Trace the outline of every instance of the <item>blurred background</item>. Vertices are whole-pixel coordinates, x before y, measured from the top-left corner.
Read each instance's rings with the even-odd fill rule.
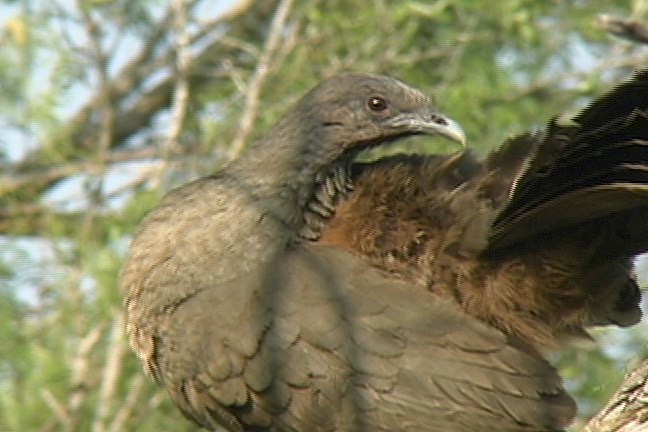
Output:
[[[296,99],[319,80],[342,70],[370,71],[395,76],[435,97],[443,111],[460,122],[467,132],[469,147],[483,154],[512,134],[541,127],[551,116],[574,111],[648,61],[648,0],[298,0],[49,0],[0,0],[0,431],[195,431],[141,370],[125,339],[117,274],[137,223],[169,188],[214,171],[233,158],[280,117]],[[646,355],[648,331],[644,323],[631,330],[595,330],[596,344],[578,346],[553,356],[580,405],[579,425],[599,409],[627,371]],[[396,150],[434,153],[457,150],[439,140],[416,137]],[[639,260],[639,272],[648,274],[648,266]]]

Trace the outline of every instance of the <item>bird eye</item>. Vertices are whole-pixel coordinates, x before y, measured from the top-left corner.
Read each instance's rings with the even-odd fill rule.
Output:
[[[387,107],[387,103],[383,98],[379,97],[372,97],[367,101],[367,105],[370,110],[378,112],[383,111],[388,108]]]

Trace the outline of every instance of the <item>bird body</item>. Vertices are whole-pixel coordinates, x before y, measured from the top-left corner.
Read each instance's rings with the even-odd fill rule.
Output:
[[[126,291],[127,328],[131,343],[149,373],[165,386],[175,402],[188,417],[207,429],[292,431],[387,430],[472,430],[477,425],[491,425],[493,430],[553,430],[569,422],[574,408],[553,368],[545,361],[510,344],[505,335],[469,317],[452,304],[422,292],[408,294],[412,287],[345,251],[310,242],[319,236],[336,203],[342,200],[348,189],[349,165],[358,151],[416,133],[440,134],[460,141],[464,137],[453,121],[439,114],[430,100],[417,91],[391,78],[362,74],[349,74],[330,79],[307,94],[285,118],[243,157],[218,174],[200,179],[169,193],[141,224],[122,272],[122,284]]]
[[[561,430],[572,420],[575,408],[554,368],[538,353],[547,338],[526,340],[527,330],[511,329],[508,315],[518,316],[535,295],[545,311],[570,306],[570,296],[557,281],[558,300],[537,290],[536,282],[551,273],[542,263],[543,250],[570,256],[568,249],[579,249],[578,240],[563,248],[555,236],[542,251],[534,242],[524,243],[538,222],[530,216],[541,213],[555,201],[553,195],[527,209],[528,199],[516,199],[523,193],[533,194],[541,159],[555,156],[529,137],[517,139],[482,163],[465,154],[450,157],[400,158],[364,165],[352,162],[358,151],[414,134],[436,134],[462,142],[463,134],[455,123],[438,113],[430,99],[395,79],[367,74],[345,74],[326,81],[313,89],[242,158],[218,173],[171,191],[140,225],[121,275],[130,343],[147,370],[163,386],[187,417],[209,430],[252,431],[554,431]],[[584,292],[577,292],[574,311],[555,310],[561,320],[574,314],[577,328],[581,323]],[[570,266],[596,268],[586,254]],[[592,125],[609,120],[603,111],[589,117]],[[540,320],[519,320],[532,327],[553,316],[543,315]],[[628,267],[630,252],[614,264]],[[551,230],[563,229],[562,221],[552,221]],[[553,337],[555,328],[540,329]],[[632,310],[636,303],[622,306],[623,311]],[[617,116],[626,115],[623,103]]]

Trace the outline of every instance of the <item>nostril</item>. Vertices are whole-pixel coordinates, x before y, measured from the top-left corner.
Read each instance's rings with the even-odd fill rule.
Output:
[[[431,120],[436,123],[441,125],[446,126],[448,125],[448,120],[447,122],[446,118],[436,113],[433,113],[431,116]]]

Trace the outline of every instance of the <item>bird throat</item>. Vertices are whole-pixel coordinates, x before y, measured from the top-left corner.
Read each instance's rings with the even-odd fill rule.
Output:
[[[303,223],[299,232],[299,237],[305,240],[311,241],[315,241],[320,238],[327,223],[335,214],[336,209],[339,203],[344,200],[353,187],[351,179],[351,159],[347,160],[341,160],[328,167],[316,174],[314,192],[307,202],[303,212]]]

